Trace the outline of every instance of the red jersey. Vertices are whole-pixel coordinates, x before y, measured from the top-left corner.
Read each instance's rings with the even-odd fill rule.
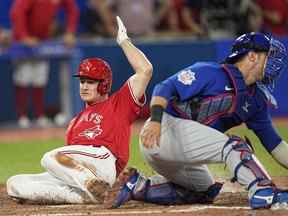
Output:
[[[42,40],[49,38],[54,19],[61,7],[63,7],[67,13],[67,27],[66,32],[74,32],[76,31],[79,14],[78,8],[75,0],[15,0],[12,6],[10,13],[11,20],[13,33],[16,40],[20,40],[28,36],[32,36]]]
[[[138,116],[145,100],[144,95],[140,102],[135,98],[131,89],[130,88],[129,81],[106,100],[87,107],[74,118],[71,120],[66,133],[66,145],[83,145],[104,146],[110,150],[117,159],[116,164],[117,173],[120,173],[126,165],[129,159],[129,147],[131,131],[131,126]]]

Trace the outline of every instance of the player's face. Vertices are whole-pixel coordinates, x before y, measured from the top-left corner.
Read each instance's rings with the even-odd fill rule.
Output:
[[[259,81],[263,79],[264,77],[264,73],[267,60],[267,54],[265,53],[258,53],[257,71],[256,76],[256,80]]]
[[[99,82],[99,81],[94,80],[86,78],[80,78],[80,96],[82,100],[88,104],[91,104],[95,102],[99,99],[100,95],[97,90],[97,89]]]

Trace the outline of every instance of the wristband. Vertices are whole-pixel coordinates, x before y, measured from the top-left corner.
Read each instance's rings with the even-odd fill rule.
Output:
[[[151,117],[150,121],[153,121],[161,123],[162,119],[162,117],[164,109],[161,105],[152,105],[151,110]]]

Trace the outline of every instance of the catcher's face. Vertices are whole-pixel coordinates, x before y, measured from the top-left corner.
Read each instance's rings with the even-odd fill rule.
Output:
[[[87,78],[80,78],[80,96],[82,100],[88,104],[92,104],[98,101],[101,96],[98,92],[97,89],[99,82],[99,81]]]
[[[265,66],[267,61],[267,53],[261,52],[263,53],[258,53],[258,60],[256,66],[257,70],[256,75],[256,81],[261,81],[264,77]]]
[[[246,61],[247,65],[248,73],[246,73],[245,81],[247,85],[253,84],[258,81],[260,81],[262,80],[264,76],[264,72],[267,59],[267,53],[263,52],[249,52],[247,56],[248,56],[248,61]]]

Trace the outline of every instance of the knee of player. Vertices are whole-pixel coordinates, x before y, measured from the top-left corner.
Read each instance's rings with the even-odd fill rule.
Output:
[[[63,153],[59,152],[57,152],[54,157],[57,162],[62,165],[66,167],[73,168],[77,167],[77,165],[73,158],[70,157]]]
[[[55,162],[55,157],[57,153],[58,152],[52,151],[48,151],[50,152],[46,152],[43,156],[40,163],[41,163],[41,166],[47,169],[48,168],[51,166],[54,166]]]
[[[248,138],[242,139],[241,137],[234,135],[233,135],[229,137],[229,139],[224,146],[222,150],[222,159],[225,163],[227,160],[227,159],[232,152],[247,152],[249,156],[250,155],[253,154],[253,148]]]

